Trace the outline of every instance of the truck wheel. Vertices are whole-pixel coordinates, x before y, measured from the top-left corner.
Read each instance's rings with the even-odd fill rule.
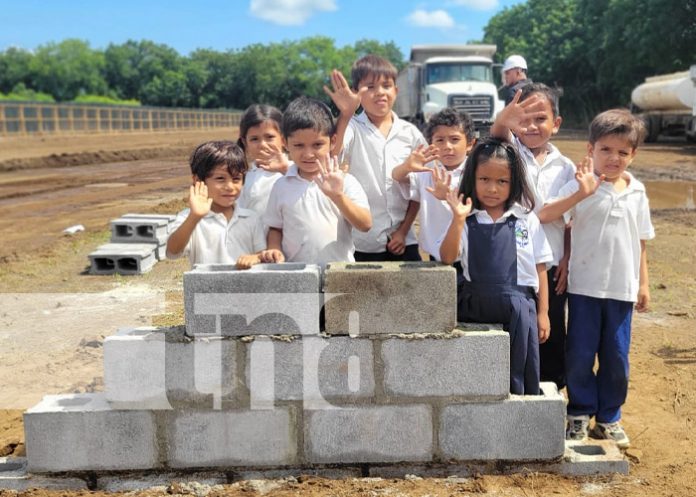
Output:
[[[660,116],[646,116],[645,122],[647,129],[647,134],[645,140],[645,142],[649,143],[657,141],[660,133],[661,124],[661,120]]]

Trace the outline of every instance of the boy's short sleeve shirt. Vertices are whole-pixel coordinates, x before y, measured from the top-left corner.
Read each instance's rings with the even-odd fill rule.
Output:
[[[452,217],[452,211],[446,201],[438,200],[426,189],[433,187],[432,173],[428,172],[409,173],[410,191],[410,199],[420,203],[419,216],[419,231],[418,240],[420,249],[428,253],[436,259],[440,260],[439,250],[440,242],[444,237],[449,227]],[[453,170],[448,172],[451,176],[451,186],[459,185],[464,168],[464,163]]]
[[[573,220],[572,243],[569,271],[568,292],[598,298],[605,298],[631,302],[637,301],[640,273],[641,240],[653,239],[655,235],[650,216],[649,203],[644,185],[629,173],[625,173],[629,181],[625,191],[617,193],[610,182],[603,182],[595,193],[581,201],[564,214],[566,221]],[[559,193],[560,199],[578,191],[577,182],[573,181],[564,186]]]
[[[561,154],[557,147],[550,143],[546,143],[547,155],[543,164],[539,165],[532,152],[513,134],[513,142],[525,162],[528,182],[534,195],[535,205],[534,211],[537,215],[548,199],[557,197],[560,190],[565,184],[574,180],[576,168],[572,161]],[[565,224],[561,218],[550,223],[542,225],[554,255],[551,265],[557,265],[564,254],[564,240]]]
[[[408,194],[407,187],[392,179],[392,170],[397,166],[402,164],[416,147],[427,144],[419,130],[412,124],[399,118],[392,112],[393,124],[388,136],[384,137],[363,112],[351,119],[345,133],[342,161],[350,163],[350,172],[358,181],[367,195],[373,222],[372,229],[366,233],[354,230],[354,238],[356,250],[369,253],[385,252],[390,234],[397,229],[403,220],[408,206]],[[407,245],[417,243],[412,228],[405,239]]]
[[[210,212],[199,221],[182,253],[178,254],[167,254],[168,258],[175,259],[188,254],[191,265],[200,264],[235,264],[237,259],[242,255],[255,253],[266,248],[266,240],[263,226],[259,217],[253,211],[237,207],[229,223],[224,215],[220,213]],[[184,209],[177,216],[172,227],[172,232],[176,230],[189,215],[190,209]]]
[[[254,161],[245,176],[244,183],[240,197],[237,203],[239,207],[253,210],[259,216],[263,216],[267,205],[271,190],[276,181],[284,175],[278,172],[270,172],[256,166]]]
[[[538,273],[536,268],[536,264],[549,263],[552,259],[553,255],[538,217],[532,212],[527,213],[520,205],[516,204],[494,223],[505,222],[510,215],[517,217],[515,226],[517,254],[517,285],[533,287],[537,292],[539,287]],[[460,259],[463,271],[463,275],[467,280],[471,281],[468,268],[468,228],[465,224],[460,243],[461,254]],[[484,210],[474,209],[470,215],[475,215],[479,224],[493,224],[494,222],[488,213]]]
[[[342,215],[336,205],[325,195],[314,181],[309,181],[299,176],[297,166],[292,163],[286,175],[278,180],[272,189],[264,220],[266,226],[283,230],[282,250],[288,262],[303,262],[323,265],[329,262],[341,261],[350,262],[354,261],[354,246],[352,238],[352,226]],[[358,206],[369,209],[368,200],[362,187],[352,175],[346,174],[344,178],[344,194]]]

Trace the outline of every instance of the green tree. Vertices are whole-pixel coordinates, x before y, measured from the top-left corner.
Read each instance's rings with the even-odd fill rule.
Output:
[[[32,58],[32,54],[28,51],[17,47],[11,47],[0,53],[0,92],[8,93],[18,84],[28,84],[30,77],[30,62]]]
[[[104,56],[102,52],[91,49],[88,42],[75,39],[68,39],[58,43],[50,43],[38,47],[29,64],[30,76],[30,82],[27,86],[35,90],[53,95],[57,101],[70,101],[80,94],[88,93],[93,94],[104,94],[108,87],[103,75],[104,63]]]

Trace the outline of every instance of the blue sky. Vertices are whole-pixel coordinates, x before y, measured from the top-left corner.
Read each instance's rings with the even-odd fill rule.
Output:
[[[209,48],[220,51],[240,48],[253,43],[278,42],[319,35],[332,37],[338,46],[351,45],[356,41],[364,38],[395,42],[407,58],[410,45],[432,43],[461,43],[482,38],[483,28],[491,17],[504,8],[525,1],[521,0],[305,0],[124,0],[115,1],[59,0],[0,0],[0,51],[14,45],[30,50],[48,42],[76,38],[88,41],[93,48],[104,48],[110,43],[122,43],[129,39],[146,39],[171,46],[184,56],[197,48]]]

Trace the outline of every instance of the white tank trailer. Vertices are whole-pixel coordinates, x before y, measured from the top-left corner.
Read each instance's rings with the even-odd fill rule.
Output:
[[[428,122],[431,116],[447,106],[468,112],[479,129],[490,126],[498,112],[504,107],[504,102],[499,99],[494,77],[494,66],[492,58],[497,49],[495,45],[472,44],[468,45],[421,45],[412,47],[409,63],[399,74],[397,78],[398,93],[394,108],[398,116],[420,126]]]
[[[659,135],[674,136],[685,136],[688,141],[696,142],[696,65],[692,65],[690,70],[646,78],[645,82],[636,87],[631,93],[632,109],[644,119],[648,130],[646,141],[651,142],[657,141]]]

